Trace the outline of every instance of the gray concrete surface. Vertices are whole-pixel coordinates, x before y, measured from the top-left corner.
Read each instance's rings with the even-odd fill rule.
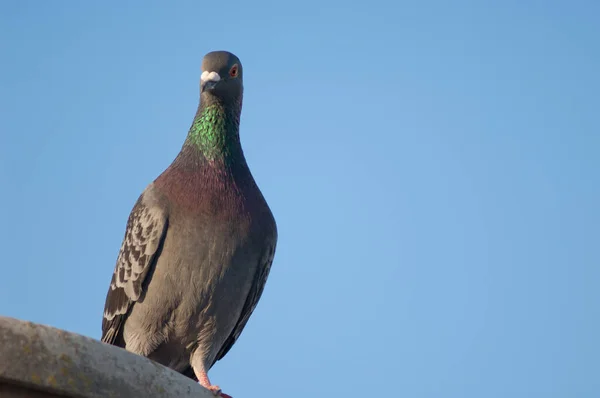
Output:
[[[0,317],[0,398],[19,398],[80,397],[84,398],[127,397],[174,397],[215,398],[212,394],[190,379],[147,359],[90,338],[51,327],[6,317]]]

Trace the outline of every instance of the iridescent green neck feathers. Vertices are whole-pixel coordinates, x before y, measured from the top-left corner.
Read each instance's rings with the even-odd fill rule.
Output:
[[[204,107],[200,107],[189,131],[186,143],[197,147],[205,158],[210,161],[235,157],[240,148],[239,137],[239,115],[218,103],[214,103]]]

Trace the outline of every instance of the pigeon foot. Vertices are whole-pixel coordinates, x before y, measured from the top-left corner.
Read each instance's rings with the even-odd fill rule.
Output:
[[[215,396],[220,396],[221,394],[221,390],[219,386],[215,385],[210,385],[205,387],[210,390]]]
[[[230,395],[222,393],[221,388],[217,385],[211,385],[210,381],[206,372],[202,371],[199,376],[198,379],[199,384],[212,392],[214,396],[224,398],[232,398]]]
[[[219,386],[215,385],[204,386],[206,388],[212,392],[216,397],[228,398],[232,398],[230,395],[222,393],[222,392]]]

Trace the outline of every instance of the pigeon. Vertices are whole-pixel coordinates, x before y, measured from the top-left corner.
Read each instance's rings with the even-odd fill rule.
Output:
[[[239,129],[243,95],[243,67],[238,57],[228,51],[213,51],[203,57],[198,109],[181,150],[169,167],[144,189],[131,211],[108,291],[103,316],[101,340],[157,362],[196,380],[216,396],[226,396],[217,385],[212,385],[207,373],[215,363],[226,355],[239,337],[260,299],[273,262],[277,240],[277,227],[272,213],[250,171],[241,147]]]

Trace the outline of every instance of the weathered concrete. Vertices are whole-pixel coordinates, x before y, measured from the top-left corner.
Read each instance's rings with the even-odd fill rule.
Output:
[[[29,397],[36,398],[78,397],[87,398],[123,397],[170,397],[214,398],[214,395],[190,379],[147,359],[90,338],[47,326],[0,316],[0,397],[5,398]]]

